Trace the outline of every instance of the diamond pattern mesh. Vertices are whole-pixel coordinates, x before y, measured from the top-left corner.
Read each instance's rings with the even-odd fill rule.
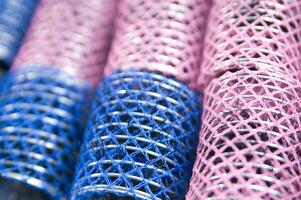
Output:
[[[299,77],[298,69],[300,69],[301,59],[301,13],[301,0],[226,0],[222,1],[215,1],[209,19],[204,47],[203,61],[198,82],[204,89],[210,80],[230,70],[233,71],[244,68],[255,69],[263,69],[272,73],[289,74],[295,78]]]
[[[103,68],[106,63],[108,50],[109,50],[110,39],[112,32],[113,22],[117,0],[91,0],[87,1],[79,0],[53,0],[49,1],[43,1],[38,8],[31,27],[25,42],[22,46],[21,51],[14,64],[14,68],[32,66],[50,66],[57,67],[72,75],[79,77],[88,81],[92,84],[97,84]]]
[[[202,46],[206,15],[209,4],[206,0],[188,0],[184,1],[180,0],[122,0],[119,5],[119,11],[117,16],[116,29],[112,47],[112,52],[109,57],[108,67],[104,68],[107,75],[111,73],[111,71],[133,69],[137,69],[160,72],[168,76],[172,76],[191,85],[193,85],[199,70],[201,50]]]
[[[204,100],[204,112],[197,159],[195,165],[187,199],[245,199],[245,197],[252,199],[301,199],[301,166],[300,162],[301,154],[300,143],[301,125],[300,118],[301,104],[300,100],[301,94],[300,83],[285,76],[273,75],[265,72],[242,70],[237,78],[236,73],[228,72],[223,76],[211,82],[205,92],[206,96]]]
[[[190,174],[194,153],[200,122],[200,107],[198,97],[183,84],[157,74],[145,72],[130,71],[128,72],[116,73],[104,80],[98,90],[85,136],[76,173],[71,199],[108,198],[116,199],[118,197],[144,199],[180,199],[184,197]]]
[[[295,0],[227,0],[225,1],[215,1],[209,17],[208,30],[205,40],[204,58],[200,75],[198,81],[201,90],[205,88],[204,111],[197,158],[194,167],[189,190],[186,196],[186,200],[212,199],[216,200],[223,199],[301,199],[301,184],[300,113],[300,71],[301,51],[300,35],[301,27],[301,1]]]
[[[79,141],[82,128],[87,101],[82,97],[87,96],[89,89],[79,80],[52,69],[40,68],[32,69],[26,68],[9,74],[1,84],[0,107],[0,175],[1,177],[25,183],[32,187],[40,189],[56,199],[63,199],[65,198],[71,184],[74,165],[79,146]]]
[[[0,0],[0,67],[5,68],[9,67],[15,56],[19,48],[22,39],[27,29],[33,12],[39,0]]]

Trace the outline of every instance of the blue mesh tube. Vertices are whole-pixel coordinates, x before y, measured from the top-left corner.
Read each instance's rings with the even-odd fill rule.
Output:
[[[25,34],[30,22],[31,18],[36,6],[39,1],[37,0],[0,0],[0,65],[1,69],[9,67],[13,60],[20,46],[22,39]]]
[[[187,86],[158,74],[144,72],[130,71],[116,73],[105,79],[98,89],[84,139],[74,181],[71,199],[114,199],[119,198],[132,199],[183,199],[190,176],[194,155],[194,151],[200,124],[200,103],[196,94],[189,90]]]
[[[43,192],[56,199],[66,199],[70,187],[77,154],[85,115],[84,114],[87,109],[87,100],[90,90],[82,81],[53,69],[27,68],[10,73],[5,79],[2,84],[0,99],[0,176],[8,180],[12,180],[16,182],[22,183]]]

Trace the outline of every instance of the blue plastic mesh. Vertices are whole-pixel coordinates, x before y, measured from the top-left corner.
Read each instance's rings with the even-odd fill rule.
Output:
[[[30,20],[35,8],[39,1],[37,0],[0,0],[0,67],[9,67],[15,56],[18,50],[24,35],[25,34],[30,22]]]
[[[15,181],[23,182],[37,189],[42,190],[50,196],[59,199],[65,198],[69,192],[72,181],[72,177],[82,131],[84,119],[84,114],[87,109],[87,97],[90,90],[83,82],[53,69],[37,69],[22,69],[8,75],[2,84],[0,99],[0,176]]]
[[[184,196],[194,158],[194,151],[200,124],[200,103],[196,94],[188,89],[185,85],[157,74],[133,71],[114,74],[103,81],[98,89],[82,147],[74,181],[71,199],[90,199],[102,197],[115,199],[119,197],[141,199],[180,199]]]

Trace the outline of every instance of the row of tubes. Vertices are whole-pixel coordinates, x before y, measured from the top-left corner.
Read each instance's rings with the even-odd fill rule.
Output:
[[[0,89],[0,175],[1,193],[7,200],[22,199],[90,200],[95,199],[205,200],[248,199],[301,199],[301,140],[300,99],[301,93],[300,77],[301,51],[301,0],[295,0],[80,0],[0,0],[0,68],[10,70],[2,79]]]

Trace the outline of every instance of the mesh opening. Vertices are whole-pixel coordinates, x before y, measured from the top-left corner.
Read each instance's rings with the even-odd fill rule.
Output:
[[[121,198],[160,199],[174,199],[183,198],[186,191],[186,186],[189,180],[191,167],[194,156],[194,150],[200,123],[200,107],[197,95],[190,91],[185,85],[157,74],[144,72],[131,71],[114,74],[103,81],[98,90],[93,107],[81,152],[74,183],[72,198],[92,199],[96,197],[109,199],[117,196]]]
[[[0,73],[2,73],[2,71],[5,71],[9,69],[9,65],[10,64],[6,63],[7,62],[3,60],[5,59],[1,60],[0,61],[0,68],[1,72]]]

